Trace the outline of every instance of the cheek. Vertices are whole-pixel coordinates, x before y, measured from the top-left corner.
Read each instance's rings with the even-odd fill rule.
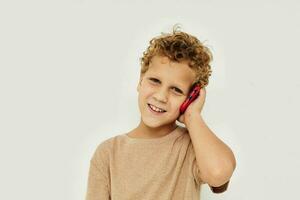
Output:
[[[181,99],[177,101],[176,104],[177,108],[179,109],[182,104],[184,103],[185,99]]]
[[[143,98],[145,99],[149,99],[147,98],[151,97],[152,93],[149,89],[147,90],[148,89],[141,91],[139,95]]]
[[[148,98],[147,99],[151,97],[155,92],[155,90],[150,86],[145,84],[145,86],[141,88],[140,92],[139,93],[140,96],[144,98]]]
[[[170,101],[169,105],[170,103],[170,108],[175,112],[179,111],[180,106],[181,106],[184,101],[184,100],[173,99],[175,100],[171,101]]]
[[[142,102],[144,103],[142,104],[149,102],[152,96],[152,94],[151,90],[147,89],[143,89],[142,91],[141,89],[138,95],[139,102],[143,103]]]

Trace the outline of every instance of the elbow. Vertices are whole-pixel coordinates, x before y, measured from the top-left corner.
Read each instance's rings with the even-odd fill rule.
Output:
[[[223,167],[214,171],[210,182],[209,185],[214,187],[218,187],[222,186],[227,183],[228,183],[234,171],[236,166],[235,162],[231,162],[230,164],[226,165],[228,167]]]
[[[233,170],[224,171],[226,170],[222,171],[220,171],[214,175],[210,182],[208,184],[210,188],[213,193],[222,193],[226,191],[227,191],[230,180],[231,175],[232,177]]]
[[[236,167],[236,160],[233,154],[232,153],[231,159],[229,159],[224,163],[219,165],[219,166],[222,166],[217,168],[211,172],[211,176],[209,183],[208,183],[212,192],[217,193],[221,193],[227,190],[230,179]]]

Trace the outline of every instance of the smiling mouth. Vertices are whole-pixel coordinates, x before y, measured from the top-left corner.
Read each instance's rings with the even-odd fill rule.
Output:
[[[163,110],[164,111],[159,111],[155,110],[151,107],[152,105],[151,104],[147,104],[150,110],[156,113],[165,113],[166,111],[162,109],[159,110]]]

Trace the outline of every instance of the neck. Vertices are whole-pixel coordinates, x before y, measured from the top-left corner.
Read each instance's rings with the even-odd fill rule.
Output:
[[[135,136],[141,138],[157,138],[162,137],[169,134],[170,133],[178,127],[174,121],[174,123],[159,127],[155,127],[155,128],[150,127],[143,123],[142,119],[138,125],[139,126],[134,129]]]

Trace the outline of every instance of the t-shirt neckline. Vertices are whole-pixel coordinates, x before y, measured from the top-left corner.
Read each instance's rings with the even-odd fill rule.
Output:
[[[127,133],[122,135],[124,138],[131,143],[151,144],[156,144],[161,143],[166,141],[171,140],[174,138],[175,138],[181,134],[181,131],[179,129],[183,128],[182,127],[177,125],[177,127],[168,134],[164,136],[156,138],[133,138],[128,136]]]

